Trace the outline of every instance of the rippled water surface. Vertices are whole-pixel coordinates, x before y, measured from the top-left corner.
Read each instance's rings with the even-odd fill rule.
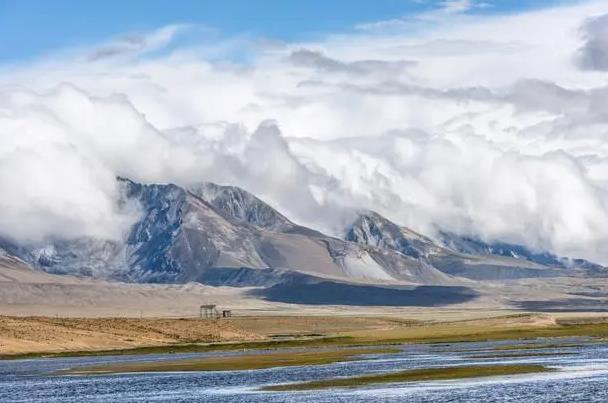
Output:
[[[402,346],[401,353],[386,355],[368,355],[357,361],[319,366],[282,368],[248,371],[130,374],[95,376],[55,376],[52,372],[66,368],[108,362],[163,360],[198,356],[235,354],[230,353],[141,356],[59,358],[12,361],[0,361],[0,402],[62,402],[77,401],[96,402],[135,401],[274,402],[402,402],[608,402],[608,343],[586,342],[575,340],[555,340],[530,341],[537,345],[575,343],[576,347],[561,347],[512,351],[494,351],[494,347],[511,345],[515,342],[467,343],[436,345]],[[548,373],[462,380],[375,385],[352,389],[337,389],[324,391],[279,393],[259,392],[259,387],[272,384],[303,381],[341,376],[349,376],[437,366],[514,364],[525,363],[543,364],[557,371]],[[471,355],[519,353],[531,354],[536,353],[575,353],[554,356],[503,358],[470,358]]]

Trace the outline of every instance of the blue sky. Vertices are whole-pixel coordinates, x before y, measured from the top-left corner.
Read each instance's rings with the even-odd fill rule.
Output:
[[[199,24],[211,27],[226,35],[247,34],[285,40],[300,40],[313,38],[328,33],[347,31],[357,24],[397,18],[431,10],[440,7],[443,1],[421,0],[310,0],[303,1],[289,0],[215,0],[129,0],[80,1],[72,0],[0,0],[0,61],[18,61],[50,53],[57,49],[91,44],[127,33],[148,31],[168,24],[187,23]],[[541,7],[564,2],[559,0],[483,0],[490,6],[472,9],[470,13],[506,13]]]

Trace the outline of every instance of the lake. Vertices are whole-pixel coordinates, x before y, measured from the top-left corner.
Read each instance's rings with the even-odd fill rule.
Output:
[[[419,345],[402,345],[399,353],[380,355],[366,355],[354,361],[318,366],[290,367],[245,371],[122,374],[95,376],[57,376],[52,373],[58,370],[95,364],[215,356],[224,356],[240,353],[168,354],[163,355],[84,357],[0,361],[0,402],[100,402],[121,401],[138,402],[163,401],[180,402],[193,401],[216,402],[403,402],[563,402],[608,402],[608,343],[579,339],[546,339],[525,342],[510,341]],[[354,389],[340,389],[300,392],[260,392],[259,387],[275,384],[421,368],[471,365],[521,364],[544,364],[555,372],[474,379],[373,385]],[[516,343],[522,346],[515,350],[509,348]],[[522,354],[530,356],[504,357]],[[530,354],[545,354],[539,357]]]

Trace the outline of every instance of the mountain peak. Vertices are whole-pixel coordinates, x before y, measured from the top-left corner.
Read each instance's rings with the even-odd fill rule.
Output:
[[[432,240],[408,228],[399,226],[393,222],[376,212],[371,210],[362,210],[358,215],[354,222],[347,228],[345,239],[352,242],[395,250],[407,256],[418,258],[428,255],[432,248],[436,246]]]
[[[188,189],[189,192],[200,198],[209,204],[227,219],[241,223],[246,223],[258,227],[266,229],[284,231],[292,228],[296,225],[269,205],[257,197],[241,188],[234,186],[223,186],[212,183],[201,183]]]

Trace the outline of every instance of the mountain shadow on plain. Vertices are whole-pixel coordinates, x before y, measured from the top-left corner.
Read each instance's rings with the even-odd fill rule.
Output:
[[[312,305],[394,306],[437,307],[468,302],[478,297],[478,293],[470,288],[459,286],[390,286],[359,284],[329,280],[297,272],[277,269],[222,268],[208,271],[197,280],[208,285],[220,284],[241,287],[263,287],[249,291],[249,295],[262,298],[268,301]]]

